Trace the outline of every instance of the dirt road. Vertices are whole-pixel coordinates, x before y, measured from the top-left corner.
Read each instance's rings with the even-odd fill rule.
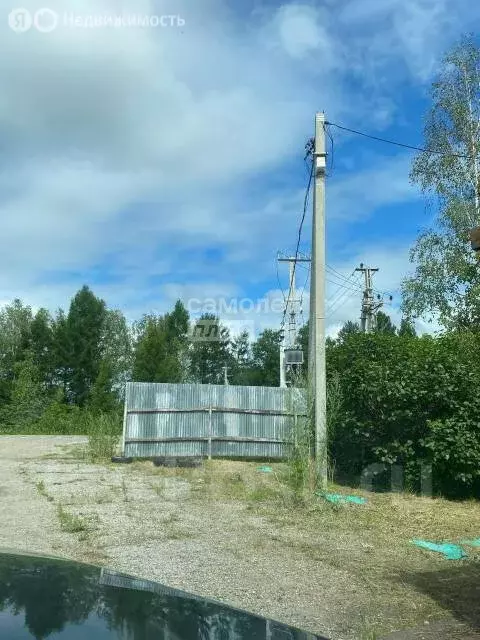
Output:
[[[280,526],[275,520],[260,516],[252,506],[235,500],[205,499],[204,479],[198,478],[193,482],[180,477],[163,477],[137,465],[95,465],[86,462],[67,449],[83,443],[85,439],[70,437],[0,437],[0,509],[2,516],[0,547],[26,550],[95,563],[191,592],[339,640],[375,636],[359,635],[368,628],[365,612],[372,609],[372,594],[361,575],[354,576],[337,562],[315,558],[294,526]],[[460,625],[453,624],[450,637],[461,631]]]

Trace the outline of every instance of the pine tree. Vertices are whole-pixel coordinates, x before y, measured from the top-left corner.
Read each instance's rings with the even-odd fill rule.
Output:
[[[387,314],[378,310],[376,318],[376,324],[375,333],[392,335],[396,335],[396,328],[391,319]]]
[[[52,318],[46,309],[41,308],[36,313],[31,324],[31,349],[33,356],[33,360],[39,371],[42,382],[46,388],[50,388],[53,382],[54,371],[53,334]]]
[[[414,326],[412,322],[407,318],[403,318],[401,321],[400,327],[398,335],[402,337],[416,337],[416,331]]]
[[[102,360],[100,364],[98,375],[91,389],[88,405],[88,409],[93,413],[97,414],[104,413],[109,413],[118,411],[120,406],[118,398],[113,390],[113,379],[114,373],[113,368],[109,360]]]
[[[193,328],[190,352],[190,373],[193,381],[204,384],[223,384],[223,368],[231,363],[230,342],[229,330],[221,323],[218,317],[213,314],[204,313],[196,322]]]
[[[253,363],[252,377],[254,385],[279,387],[280,372],[279,352],[281,341],[280,331],[266,329],[260,335],[252,347]]]
[[[231,368],[231,374],[229,378],[230,383],[236,385],[249,385],[252,381],[251,371],[252,361],[251,346],[248,331],[245,330],[239,335],[231,341],[231,345],[230,350],[232,359]]]
[[[67,337],[70,359],[69,365],[68,388],[70,399],[79,406],[84,406],[89,397],[91,389],[99,373],[102,351],[102,340],[106,313],[106,309],[104,301],[96,297],[85,284],[72,300],[66,322]]]
[[[52,331],[52,337],[53,343],[52,348],[53,370],[53,385],[60,387],[65,398],[68,399],[69,393],[68,388],[71,371],[72,356],[67,323],[67,319],[63,310],[59,309],[53,322]]]

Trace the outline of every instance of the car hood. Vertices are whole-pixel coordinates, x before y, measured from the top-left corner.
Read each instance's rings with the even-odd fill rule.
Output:
[[[0,552],[0,637],[12,640],[45,640],[50,637],[54,640],[155,640],[159,639],[172,640],[327,640],[320,637],[190,594],[149,581],[135,578],[111,570],[45,556]]]

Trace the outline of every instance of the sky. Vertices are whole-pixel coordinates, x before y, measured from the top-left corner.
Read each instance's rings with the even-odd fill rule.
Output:
[[[475,30],[480,18],[480,5],[463,0],[325,0],[321,2],[278,2],[271,0],[156,0],[22,0],[20,20],[17,4],[1,3],[0,20],[0,305],[19,297],[33,308],[68,308],[71,297],[84,284],[132,321],[147,313],[164,313],[180,298],[194,312],[213,298],[226,311],[237,303],[240,313],[220,313],[234,333],[245,327],[256,333],[267,327],[280,328],[282,299],[288,287],[288,265],[277,263],[277,252],[294,254],[308,176],[304,158],[305,143],[313,134],[315,112],[324,111],[329,122],[410,144],[422,145],[422,121],[429,104],[429,89],[443,54],[463,33]],[[376,290],[394,298],[384,309],[399,323],[400,282],[412,269],[408,252],[420,230],[431,224],[431,211],[409,179],[412,152],[330,128],[326,195],[327,291],[327,332],[333,336],[346,320],[359,320],[361,275],[353,270],[362,262],[379,270],[373,278]],[[308,315],[308,272],[303,264],[297,268],[297,282],[302,294],[304,317]],[[310,252],[311,212],[308,208],[300,248]],[[147,16],[149,26],[133,25],[135,16]],[[123,13],[123,26],[110,24]],[[352,274],[354,285],[343,286]]]

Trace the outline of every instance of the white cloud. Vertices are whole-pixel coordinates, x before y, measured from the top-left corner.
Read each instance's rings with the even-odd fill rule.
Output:
[[[131,314],[148,310],[152,303],[164,309],[175,297],[188,295],[186,282],[193,282],[191,289],[237,296],[273,276],[276,249],[293,249],[304,190],[292,185],[291,167],[283,169],[301,150],[311,128],[315,110],[322,108],[346,120],[381,127],[389,124],[396,108],[396,92],[404,77],[394,77],[399,60],[408,61],[405,73],[414,78],[458,27],[460,13],[449,8],[451,25],[436,41],[428,21],[429,11],[444,26],[447,6],[444,0],[433,9],[430,0],[348,3],[339,15],[337,4],[288,3],[246,16],[242,7],[215,0],[176,2],[174,10],[167,2],[94,0],[82,2],[52,0],[48,5],[59,12],[96,13],[179,14],[186,19],[183,29],[73,29],[60,26],[55,32],[17,34],[8,29],[5,9],[0,41],[0,133],[3,149],[0,165],[0,299],[19,296],[37,306],[63,306],[92,270],[109,276],[93,290]],[[332,182],[328,193],[329,211],[338,221],[366,215],[375,208],[412,199],[406,159],[401,155],[393,161]],[[203,263],[200,250],[214,244],[224,248],[224,256],[216,266]],[[42,7],[40,0],[27,0],[22,4],[31,11]],[[419,37],[426,26],[427,43]],[[355,76],[354,96],[349,81]]]
[[[374,164],[366,163],[366,168],[342,175],[337,179],[333,177],[328,193],[329,218],[333,220],[346,220],[350,221],[367,218],[376,210],[385,206],[408,202],[419,198],[419,192],[410,184],[409,177],[411,162],[411,156],[401,155],[387,161],[378,161]]]

